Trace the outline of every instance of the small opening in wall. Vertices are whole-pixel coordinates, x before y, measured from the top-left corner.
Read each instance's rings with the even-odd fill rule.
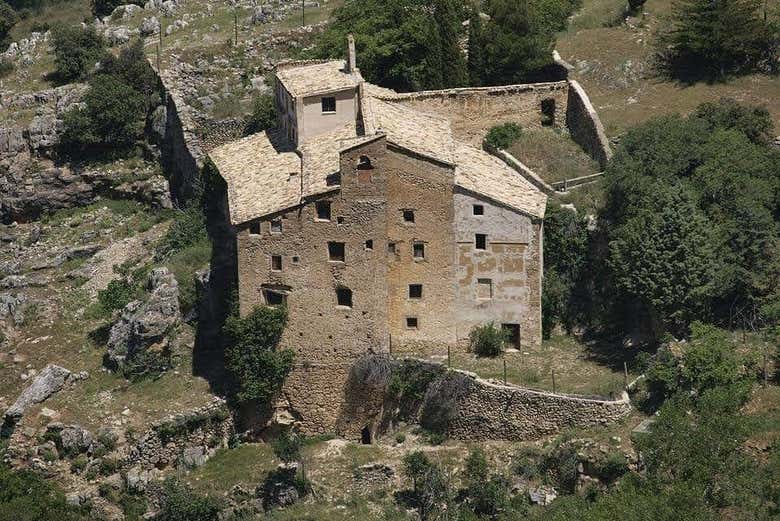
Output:
[[[261,225],[259,221],[255,221],[257,222],[252,222],[249,227],[249,233],[252,235],[259,235],[261,232]]]
[[[493,295],[492,280],[487,278],[478,278],[477,281],[477,299],[482,300],[488,300],[492,299]]]
[[[361,155],[359,159],[357,167],[358,170],[365,170],[372,169],[373,167],[371,161],[369,157],[365,155]]]
[[[322,97],[321,100],[321,107],[323,113],[332,113],[336,112],[336,97]]]
[[[486,250],[487,240],[487,235],[483,234],[476,234],[475,237],[475,248],[478,250]]]
[[[263,294],[266,305],[271,306],[284,305],[286,301],[286,295],[282,293],[267,289],[263,291]]]
[[[408,289],[409,299],[418,299],[422,298],[423,287],[422,284],[410,284]]]
[[[340,224],[344,224],[345,220],[346,219],[342,216],[338,216],[337,219],[337,224],[342,225]]]
[[[478,216],[484,215],[484,206],[480,204],[476,204],[474,205],[473,206],[473,215]]]
[[[299,264],[300,260],[301,259],[297,256],[293,256],[292,259],[292,263],[295,264]]]
[[[282,256],[280,255],[272,255],[271,258],[271,269],[274,271],[282,271]]]
[[[368,445],[370,445],[372,442],[371,432],[369,426],[366,426],[362,429],[361,434],[361,444]]]
[[[418,329],[418,318],[416,317],[406,317],[406,328],[409,329]]]
[[[345,243],[341,242],[328,242],[328,246],[329,260],[336,262],[345,262]]]
[[[270,228],[271,233],[282,233],[282,220],[277,218],[271,221]]]
[[[556,106],[555,99],[549,98],[541,101],[541,124],[544,126],[553,126],[555,122],[555,116]]]
[[[373,250],[373,240],[370,239],[365,241],[365,250],[369,251]]]
[[[396,243],[392,242],[388,242],[387,247],[387,252],[391,254],[395,254],[396,252]]]
[[[352,307],[352,291],[348,288],[341,287],[336,289],[337,299],[337,305],[345,307]]]
[[[330,201],[318,201],[315,205],[316,207],[317,219],[323,221],[330,221],[331,217],[331,205]]]
[[[415,242],[413,245],[413,257],[416,259],[421,259],[425,258],[425,247],[424,243],[420,242]]]
[[[503,331],[505,335],[507,345],[515,348],[519,348],[521,344],[521,340],[520,325],[511,323],[503,323],[501,326]]]
[[[414,223],[415,221],[415,214],[413,210],[403,210],[402,214],[403,218],[404,223]]]
[[[326,186],[335,186],[340,185],[341,179],[340,173],[334,173],[327,176],[326,177]]]

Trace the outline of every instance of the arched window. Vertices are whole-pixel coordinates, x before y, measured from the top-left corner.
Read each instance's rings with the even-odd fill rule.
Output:
[[[358,170],[369,170],[373,168],[370,158],[368,156],[362,155],[359,159],[357,167]]]

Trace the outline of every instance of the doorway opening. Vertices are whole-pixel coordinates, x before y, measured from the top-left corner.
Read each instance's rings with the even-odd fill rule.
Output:
[[[372,439],[371,432],[369,426],[366,426],[362,429],[361,434],[361,444],[366,445],[368,445],[372,444]]]
[[[505,323],[501,325],[503,333],[504,331],[507,346],[517,349],[521,348],[520,347],[520,328],[519,324]]]

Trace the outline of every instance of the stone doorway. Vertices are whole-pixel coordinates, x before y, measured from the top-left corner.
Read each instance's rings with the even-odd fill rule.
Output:
[[[361,444],[365,445],[369,445],[372,444],[372,438],[371,431],[369,426],[366,426],[362,429],[361,434]]]
[[[501,326],[503,331],[505,335],[507,346],[516,349],[520,349],[520,343],[521,337],[520,332],[520,328],[519,324],[503,323]]]

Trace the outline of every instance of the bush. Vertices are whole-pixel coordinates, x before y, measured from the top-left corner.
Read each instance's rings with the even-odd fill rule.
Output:
[[[289,429],[283,431],[281,435],[276,439],[272,443],[274,454],[281,460],[286,463],[290,463],[300,461],[301,457],[301,450],[303,446],[303,438]]]
[[[285,379],[292,369],[294,354],[291,350],[278,350],[277,346],[285,326],[287,317],[286,308],[281,307],[257,307],[250,314],[243,318],[236,315],[229,316],[222,329],[226,344],[225,364],[235,381],[234,397],[240,402],[257,401],[268,403],[278,393]]]
[[[629,471],[628,463],[624,455],[616,452],[610,452],[601,459],[596,462],[595,471],[597,477],[608,482],[612,482],[625,474]]]
[[[109,314],[115,310],[122,310],[133,298],[135,293],[133,288],[127,280],[121,279],[111,280],[105,290],[98,291],[98,304],[105,312]]]
[[[450,499],[449,485],[445,475],[441,468],[430,461],[422,451],[416,451],[407,454],[403,459],[403,473],[407,478],[412,480],[413,487],[411,493],[411,499],[413,504],[417,509],[421,520],[432,519],[435,513],[446,509]]]
[[[443,435],[448,432],[451,422],[457,414],[457,401],[468,392],[470,381],[468,377],[460,373],[450,372],[430,384],[424,396],[420,410],[420,425],[432,433]]]
[[[161,500],[161,508],[154,521],[217,521],[220,507],[217,501],[207,496],[203,496],[195,493],[185,484],[176,480],[170,480],[165,483]]]
[[[577,454],[573,447],[569,446],[558,446],[553,448],[544,455],[540,466],[540,470],[553,485],[560,490],[566,493],[574,493],[578,473],[577,469],[579,462]]]
[[[8,4],[0,0],[0,49],[4,46],[5,41],[11,29],[19,20],[19,16]]]
[[[0,462],[0,520],[24,521],[85,521],[91,518],[78,508],[68,505],[62,492],[33,472],[25,470],[17,471]]]
[[[102,36],[97,34],[94,27],[90,25],[86,28],[74,27],[59,25],[54,28],[52,32],[55,61],[55,75],[59,81],[65,83],[84,79],[97,62],[105,56],[106,43]],[[121,98],[115,98],[115,101],[121,102]]]
[[[507,149],[520,138],[522,131],[521,127],[515,123],[507,123],[492,127],[488,132],[485,138],[486,143],[491,147],[497,149]]]
[[[245,135],[252,134],[277,127],[277,112],[275,102],[273,96],[267,94],[257,97],[255,100],[252,114],[247,118],[245,130]]]
[[[91,0],[91,10],[93,15],[101,18],[112,13],[118,6],[131,3],[138,5],[143,5],[140,1],[131,2],[124,0]]]
[[[471,351],[478,356],[485,357],[496,357],[502,353],[506,339],[506,333],[492,322],[481,326],[475,326],[470,333],[469,338]]]
[[[15,66],[13,62],[10,60],[4,59],[0,59],[0,78],[4,78],[8,76],[14,72]]]

